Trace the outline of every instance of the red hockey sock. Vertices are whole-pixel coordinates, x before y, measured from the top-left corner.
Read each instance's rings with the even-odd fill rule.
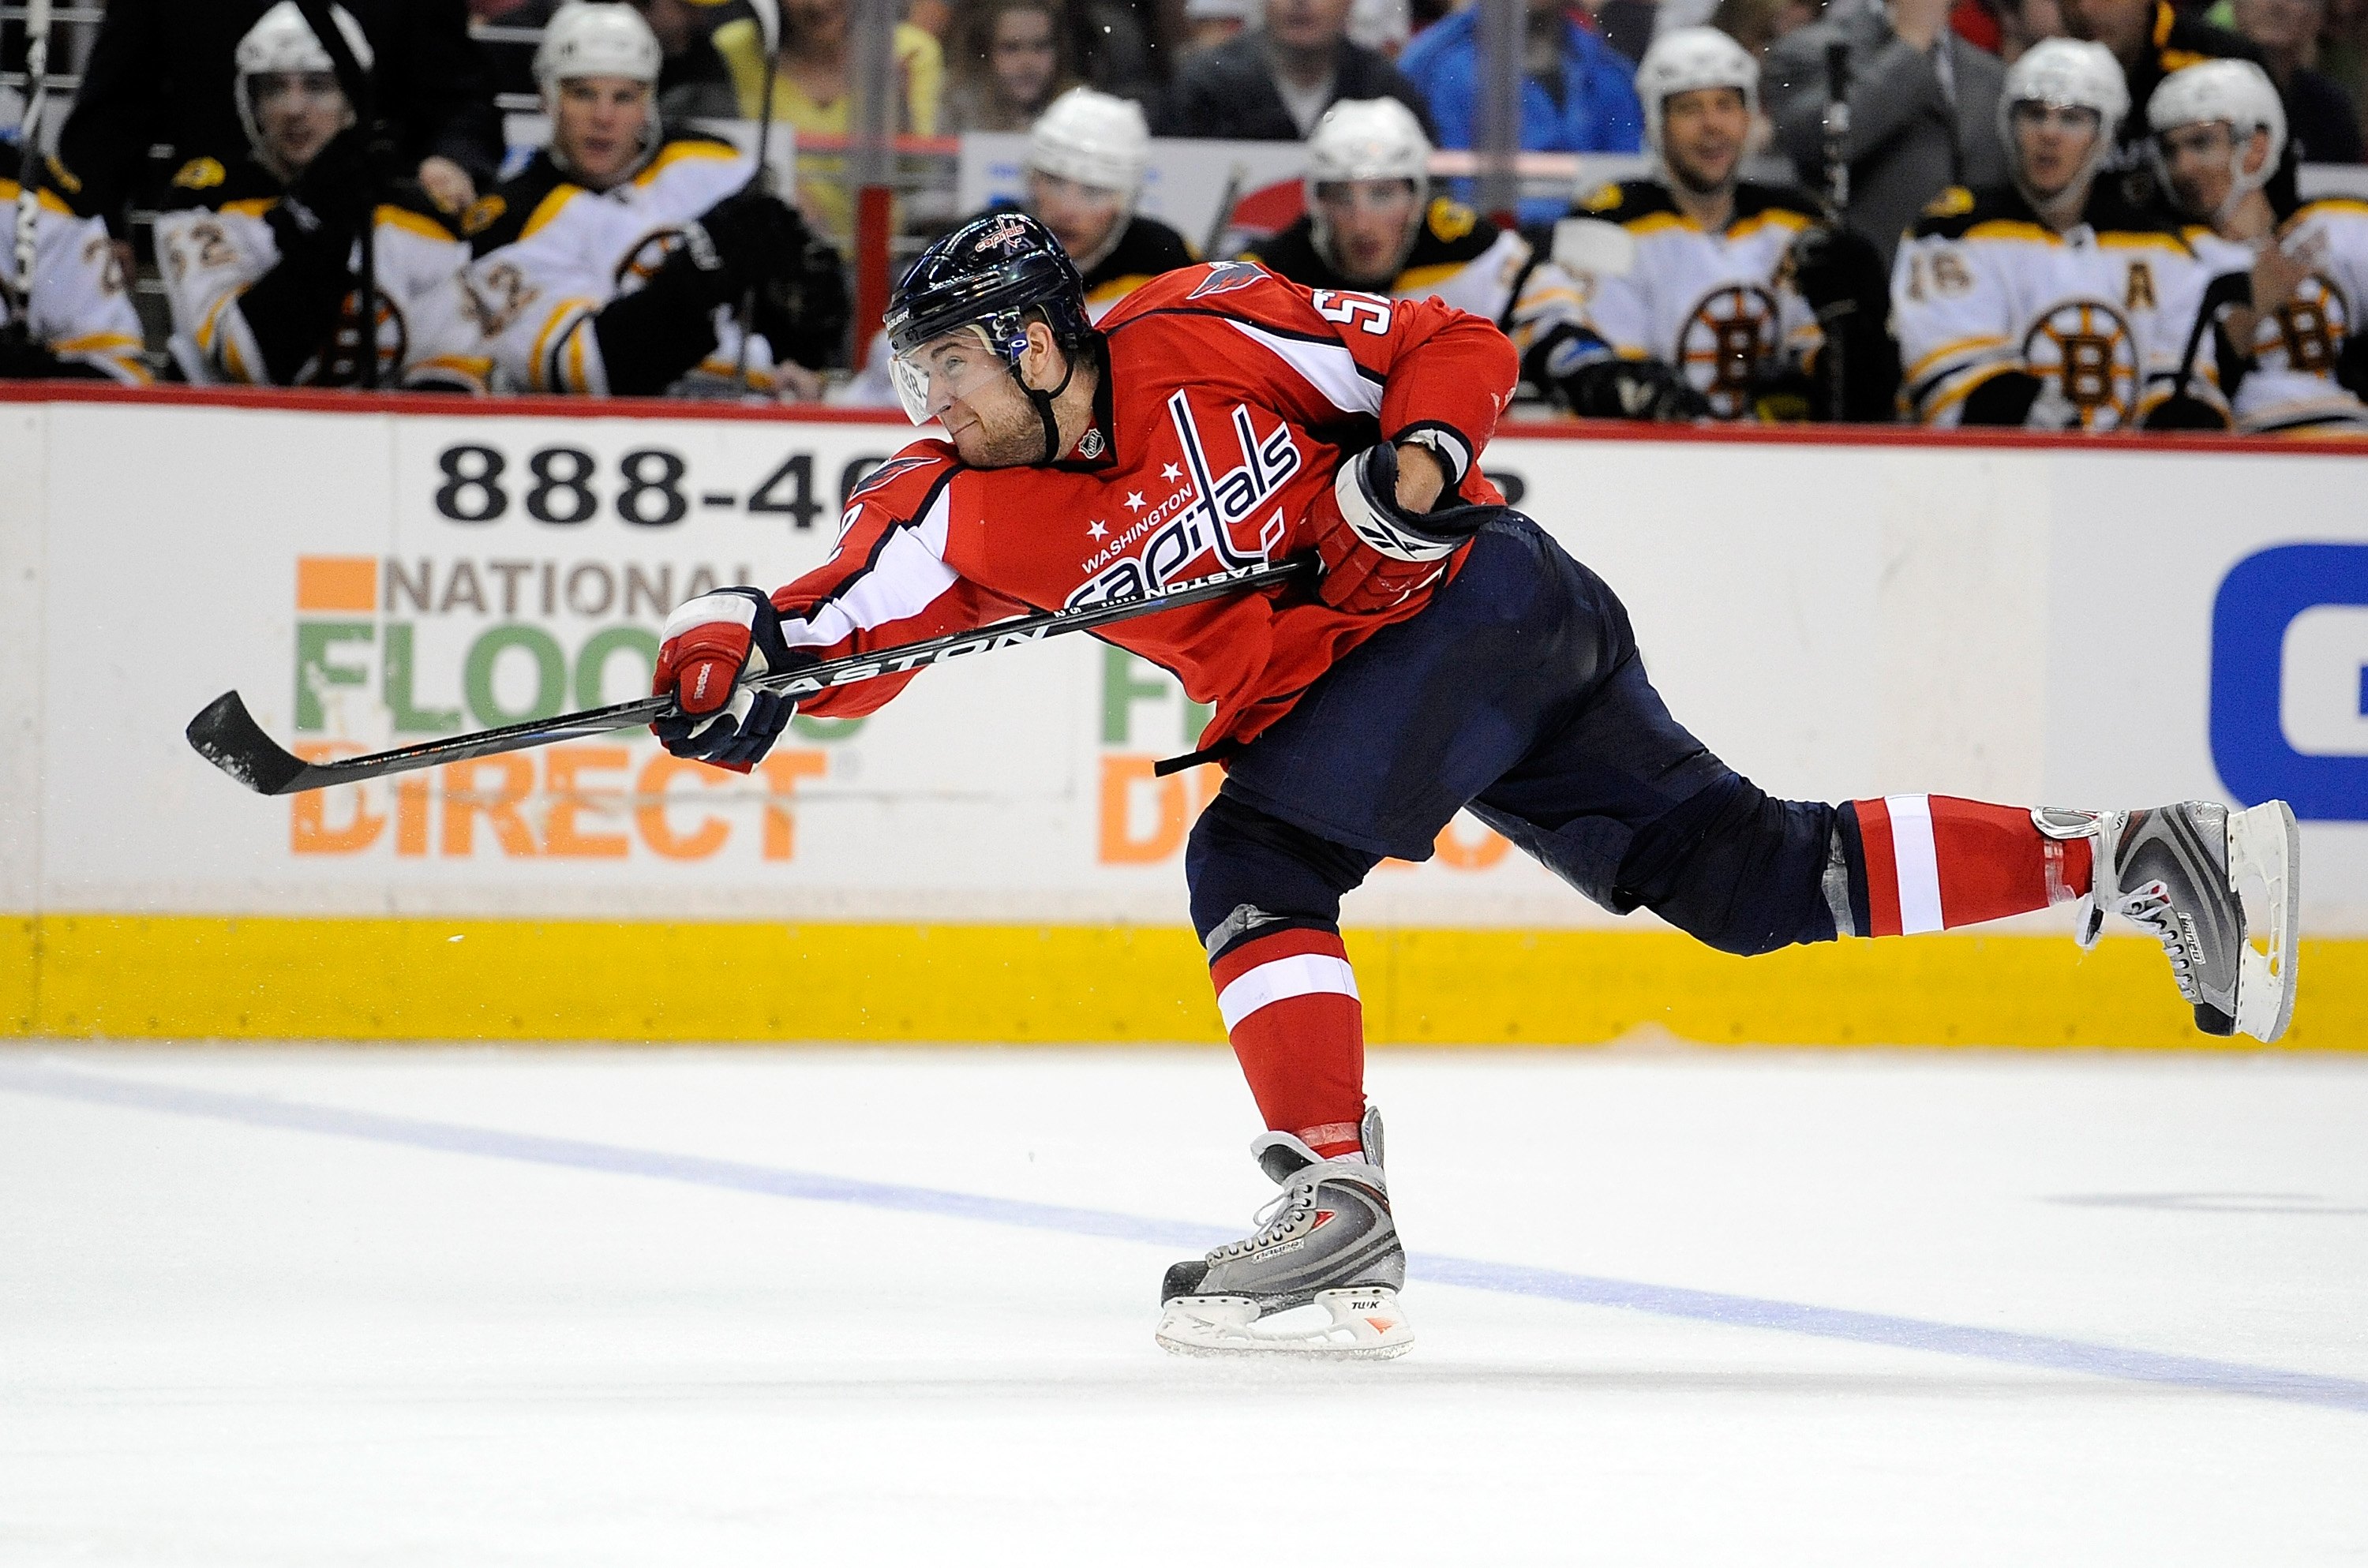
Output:
[[[1898,795],[1853,802],[1863,856],[1864,935],[1881,937],[1959,927],[2027,912],[2082,896],[2091,884],[2091,852],[2088,840],[2054,840],[2039,833],[2028,810],[1940,795]]]
[[[1363,1109],[1361,1006],[1343,943],[1336,932],[1292,928],[1240,944],[1214,961],[1211,973],[1229,1037],[1254,1096],[1269,1130],[1293,1133],[1323,1157],[1357,1153]]]

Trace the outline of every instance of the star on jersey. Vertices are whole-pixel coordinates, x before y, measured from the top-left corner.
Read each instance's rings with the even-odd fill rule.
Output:
[[[1108,530],[1104,524],[1098,519],[1090,523],[1087,530],[1089,537],[1098,540],[1106,536]]]
[[[1170,482],[1174,482],[1181,477],[1181,471],[1177,465],[1171,463],[1163,465],[1162,473],[1163,479]]]
[[[1124,503],[1130,510],[1140,513],[1147,504],[1140,492],[1131,492],[1126,497]]]

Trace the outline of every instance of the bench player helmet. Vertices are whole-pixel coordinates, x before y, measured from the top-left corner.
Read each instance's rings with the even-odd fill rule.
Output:
[[[1675,28],[1654,40],[1637,67],[1634,85],[1644,110],[1646,143],[1666,174],[1668,165],[1664,151],[1664,104],[1668,97],[1683,92],[1723,87],[1741,92],[1748,115],[1758,115],[1759,66],[1754,57],[1725,32],[1711,26]]]
[[[1058,96],[1031,126],[1025,165],[1027,170],[1108,194],[1117,204],[1117,211],[1102,239],[1088,253],[1073,257],[1082,273],[1099,264],[1120,243],[1135,210],[1149,164],[1149,131],[1143,110],[1136,103],[1079,85]]]
[[[566,0],[550,17],[533,59],[532,70],[546,116],[557,117],[559,85],[575,78],[615,76],[638,81],[650,87],[653,95],[641,139],[643,160],[655,152],[662,135],[654,96],[663,62],[663,50],[649,25],[632,6],[602,0]],[[554,142],[550,150],[554,161],[565,165]]]
[[[1304,203],[1311,217],[1315,249],[1337,271],[1342,270],[1319,194],[1324,186],[1349,182],[1402,179],[1411,183],[1415,194],[1414,212],[1390,272],[1394,278],[1410,251],[1420,227],[1429,187],[1429,165],[1433,147],[1413,112],[1395,98],[1338,101],[1325,112],[1307,142],[1303,189]]]
[[[233,58],[237,74],[234,90],[235,107],[251,146],[260,153],[266,143],[256,114],[252,79],[264,74],[335,73],[335,62],[293,0],[278,0],[240,40]],[[332,5],[329,12],[358,63],[367,73],[374,63],[373,52],[358,20],[341,6]]]
[[[1086,308],[1081,273],[1043,222],[1019,210],[1001,209],[973,218],[935,242],[909,267],[893,291],[882,326],[893,352],[890,370],[900,402],[914,424],[924,424],[937,416],[930,369],[920,355],[925,348],[951,334],[973,330],[1034,406],[1045,430],[1045,463],[1060,454],[1053,400],[1067,388],[1083,349],[1100,341]],[[1069,369],[1060,386],[1046,392],[1029,386],[1019,369],[1030,323],[1042,320],[1063,349]],[[940,386],[942,394],[958,398],[979,384],[975,378]]]
[[[2027,187],[2012,121],[2017,106],[2027,103],[2092,109],[2100,117],[2098,135],[2074,184],[2084,189],[2113,149],[2118,130],[2130,107],[2123,72],[2118,61],[2103,44],[2062,38],[2048,38],[2032,47],[2009,68],[1997,108],[1998,130],[2018,187],[2038,206]]]
[[[2157,85],[2147,104],[2148,129],[2156,135],[2157,158],[2161,159],[2161,134],[2192,125],[2223,121],[2229,124],[2233,144],[2230,162],[2231,187],[2214,221],[2223,221],[2244,196],[2268,183],[2283,158],[2287,140],[2286,117],[2276,88],[2263,68],[2253,62],[2231,58],[2206,61],[2172,73]],[[2243,165],[2251,136],[2257,130],[2269,133],[2268,154],[2259,169],[2248,174]],[[2167,167],[2161,171],[2164,187],[2169,186]]]

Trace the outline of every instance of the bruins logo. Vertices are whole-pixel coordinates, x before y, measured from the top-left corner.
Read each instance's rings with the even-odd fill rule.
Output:
[[[359,384],[359,290],[348,294],[341,304],[336,324],[311,380],[318,385],[348,386]],[[407,321],[398,303],[382,293],[377,298],[376,341],[379,386],[390,386],[409,356]]]
[[[1747,410],[1752,386],[1762,367],[1773,361],[1781,346],[1778,301],[1769,286],[1738,282],[1712,290],[1696,304],[1679,332],[1679,364],[1690,381],[1706,396],[1716,417],[1737,418]]]
[[[503,216],[507,208],[507,199],[497,193],[490,193],[478,198],[466,208],[461,219],[462,234],[472,238],[488,229]]]
[[[2043,311],[2026,335],[2021,350],[2029,372],[2052,387],[2077,412],[2080,428],[2103,431],[2121,427],[2135,419],[2141,379],[2135,335],[2121,312],[2109,304],[2094,300],[2072,299]]]
[[[2273,366],[2282,354],[2286,369],[2331,378],[2341,345],[2359,325],[2343,293],[2323,274],[2313,272],[2299,281],[2292,298],[2260,321],[2256,329],[2255,351],[2264,367]]]
[[[1434,236],[1441,242],[1452,243],[1470,234],[1477,224],[1477,214],[1471,209],[1446,197],[1434,199],[1429,205],[1427,216],[1429,226]]]
[[[193,190],[203,190],[222,185],[226,178],[226,170],[221,162],[210,156],[202,156],[187,161],[174,175],[171,183],[176,187]]]

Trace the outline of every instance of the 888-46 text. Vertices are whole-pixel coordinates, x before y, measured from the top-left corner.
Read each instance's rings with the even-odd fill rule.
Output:
[[[443,448],[435,458],[440,479],[431,495],[438,515],[458,524],[487,524],[518,511],[539,523],[565,527],[589,523],[606,508],[622,523],[640,528],[666,528],[680,523],[694,511],[745,511],[750,515],[787,517],[793,530],[811,530],[825,514],[835,519],[844,510],[850,494],[886,455],[861,454],[838,466],[835,506],[816,493],[817,455],[810,451],[792,451],[744,496],[733,489],[695,483],[687,460],[677,451],[654,445],[623,452],[606,474],[595,454],[576,447],[537,447],[518,459],[495,445],[465,442]]]

